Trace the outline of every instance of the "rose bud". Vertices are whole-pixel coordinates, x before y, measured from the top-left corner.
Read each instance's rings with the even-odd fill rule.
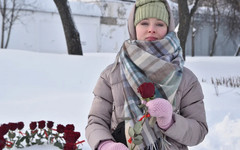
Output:
[[[37,126],[37,122],[31,122],[30,124],[30,128],[31,130],[35,130]]]
[[[73,124],[67,124],[65,128],[65,130],[69,130],[74,131],[75,128]]]
[[[146,83],[141,84],[138,88],[137,91],[138,89],[138,93],[140,93],[143,99],[144,98],[149,98],[153,97],[155,93],[155,89],[154,84],[150,82],[148,83],[144,82]]]
[[[24,123],[23,122],[19,122],[17,123],[18,127],[17,125],[18,130],[22,130],[24,127]]]
[[[38,124],[38,128],[43,129],[45,126],[46,122],[42,120],[43,121],[39,121]]]
[[[47,126],[50,130],[53,126],[54,124],[54,122],[53,121],[48,121]]]
[[[10,123],[12,122],[8,123],[9,129],[9,130],[14,131],[17,129],[18,125],[17,123]]]
[[[64,135],[63,139],[64,138],[66,142],[67,143],[75,143],[80,136],[80,132],[76,132],[69,130],[65,130]]]
[[[62,125],[61,124],[57,125],[57,132],[59,133],[63,133],[65,129],[66,128]]]
[[[8,124],[2,124],[0,127],[0,137],[3,137],[6,133],[7,135],[8,130],[9,132],[9,128]]]

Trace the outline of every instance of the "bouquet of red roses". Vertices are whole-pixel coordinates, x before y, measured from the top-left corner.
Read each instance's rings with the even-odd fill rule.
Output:
[[[55,122],[49,121],[47,122],[43,120],[36,122],[34,121],[29,124],[30,129],[23,132],[21,131],[24,127],[24,123],[23,122],[13,123],[4,124],[0,125],[0,150],[1,150],[6,147],[6,148],[10,149],[14,147],[19,148],[24,148],[24,145],[28,147],[32,145],[42,145],[45,143],[49,143],[61,149],[68,150],[80,150],[78,146],[78,144],[85,142],[83,141],[85,140],[79,141],[78,142],[78,138],[81,136],[80,132],[75,132],[74,130],[75,128],[73,124],[67,124],[66,126],[59,124],[57,125],[56,129],[53,129],[54,123]]]

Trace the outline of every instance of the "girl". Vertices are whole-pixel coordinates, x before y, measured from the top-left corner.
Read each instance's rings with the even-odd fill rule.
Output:
[[[92,149],[105,150],[128,150],[131,146],[129,139],[128,129],[134,126],[144,114],[143,110],[138,106],[142,103],[141,96],[138,92],[138,88],[142,83],[150,82],[154,84],[155,90],[155,99],[143,104],[148,108],[149,115],[156,118],[156,123],[151,127],[147,119],[144,124],[141,133],[143,139],[141,144],[134,147],[139,150],[145,149],[156,150],[188,150],[187,146],[191,146],[196,145],[202,142],[208,131],[202,93],[201,86],[196,77],[190,70],[183,66],[182,50],[179,41],[174,30],[174,25],[173,18],[168,3],[163,0],[137,0],[129,17],[128,24],[130,39],[125,41],[116,59],[115,63],[110,65],[102,72],[94,90],[94,98],[88,119],[88,124],[86,128],[86,137]],[[123,118],[131,118],[126,120]]]

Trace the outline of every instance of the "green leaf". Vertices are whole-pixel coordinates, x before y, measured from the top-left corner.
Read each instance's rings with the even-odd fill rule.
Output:
[[[156,123],[156,117],[151,117],[149,123],[150,127],[152,127],[153,129],[153,127]]]
[[[137,106],[140,108],[143,108],[147,105],[144,104],[142,104]]]
[[[135,145],[140,145],[143,141],[138,139],[134,139],[133,142]]]
[[[25,133],[28,138],[30,135],[28,131],[25,132]]]
[[[19,141],[17,142],[16,143],[16,147],[19,148],[24,148],[24,147]]]
[[[53,146],[59,147],[57,148],[63,149],[63,144],[59,142],[57,142],[53,144],[55,145]]]
[[[16,143],[16,147],[19,148],[23,148],[23,145],[20,143],[24,141],[26,137],[25,136],[21,138],[18,138],[18,139]]]
[[[24,137],[23,137],[18,141],[22,142],[26,139],[25,135]]]
[[[140,134],[142,130],[142,126],[141,122],[137,122],[134,126],[134,130],[136,134]]]
[[[8,137],[11,139],[15,138],[16,134],[13,132],[8,132]]]
[[[131,118],[129,117],[122,117],[122,120],[131,120]]]
[[[36,135],[40,138],[43,138],[43,135],[40,133]]]
[[[144,107],[146,113],[148,111],[148,107]]]
[[[40,140],[42,139],[36,139],[36,143],[39,145],[43,145],[45,143]]]
[[[128,133],[130,137],[133,137],[135,133],[133,128],[131,127],[129,127]]]
[[[27,135],[26,138],[26,142],[28,146],[30,142],[30,140],[28,136]]]
[[[143,140],[143,139],[142,135],[136,135],[138,136],[134,137],[134,140]]]

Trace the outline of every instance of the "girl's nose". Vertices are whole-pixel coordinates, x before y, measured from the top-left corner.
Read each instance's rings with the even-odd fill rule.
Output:
[[[149,26],[148,31],[148,33],[155,33],[156,31],[155,32],[155,27],[153,26]]]
[[[149,30],[148,33],[155,33],[155,31],[153,30]]]

